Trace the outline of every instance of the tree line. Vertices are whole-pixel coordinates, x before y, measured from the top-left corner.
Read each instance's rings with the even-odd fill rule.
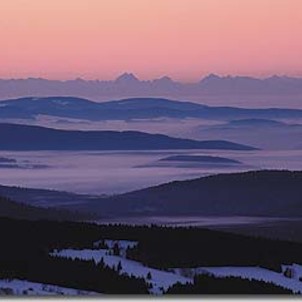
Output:
[[[255,280],[251,280],[243,279],[239,277],[230,277],[218,278],[211,275],[198,275],[194,277],[194,282],[185,284],[177,283],[170,287],[166,292],[166,294],[171,295],[256,295],[273,295],[278,294],[287,295],[292,294],[292,291],[276,285],[272,283],[261,281]]]

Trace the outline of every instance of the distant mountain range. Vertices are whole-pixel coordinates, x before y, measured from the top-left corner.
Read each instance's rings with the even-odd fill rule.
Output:
[[[302,172],[278,171],[267,171],[254,171],[241,173],[223,174],[216,175],[185,181],[177,181],[132,192],[93,201],[89,203],[76,205],[77,210],[82,210],[91,211],[96,214],[115,217],[138,216],[242,216],[263,216],[286,217],[302,217]]]
[[[253,147],[234,143],[227,141],[220,140],[210,141],[200,141],[187,139],[175,138],[159,134],[150,134],[141,132],[129,131],[120,132],[116,131],[80,131],[60,130],[36,126],[32,126],[16,124],[0,124],[0,150],[152,150],[175,149],[210,149],[233,150],[256,150]]]
[[[292,118],[302,118],[302,109],[268,108],[270,109],[248,109],[232,107],[212,107],[191,102],[183,102],[166,99],[156,98],[135,98],[99,103],[75,97],[52,97],[40,98],[32,97],[8,100],[0,102],[0,118],[5,119],[22,119],[33,120],[41,115],[63,118],[77,119],[89,121],[120,120],[166,118],[194,118],[218,120],[245,119],[250,119],[254,118],[261,119]]]
[[[260,96],[272,97],[276,96],[281,98],[285,102],[294,97],[301,105],[302,85],[302,78],[296,78],[284,76],[274,76],[264,79],[242,76],[220,76],[211,74],[194,83],[181,83],[173,80],[167,76],[157,79],[146,81],[139,80],[136,76],[130,73],[124,73],[116,79],[111,81],[89,80],[80,79],[61,81],[38,78],[16,79],[4,79],[0,80],[0,98],[5,98],[27,96],[52,96],[56,95],[67,96],[71,95],[99,99],[106,99],[144,96],[163,97],[171,97],[195,99],[206,99],[213,96],[221,96],[225,99],[237,98],[237,97],[249,99],[249,96],[254,97]]]

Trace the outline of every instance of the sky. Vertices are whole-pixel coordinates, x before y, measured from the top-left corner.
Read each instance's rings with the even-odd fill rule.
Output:
[[[274,74],[296,76],[302,76],[302,41],[301,37],[302,21],[302,0],[296,0],[0,0],[0,78],[13,78],[40,77],[52,79],[68,79],[80,77],[86,79],[112,79],[124,72],[132,72],[142,79],[158,78],[167,75],[176,80],[187,82],[198,80],[210,72],[222,75],[249,75],[259,77],[266,77]]]

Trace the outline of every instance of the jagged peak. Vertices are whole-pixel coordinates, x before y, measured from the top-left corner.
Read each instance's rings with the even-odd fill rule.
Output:
[[[218,75],[213,73],[211,73],[209,74],[202,79],[201,82],[206,81],[219,80],[223,78]]]
[[[116,78],[115,82],[131,82],[129,81],[134,82],[134,81],[136,82],[140,80],[132,73],[128,73],[126,72],[122,74]]]

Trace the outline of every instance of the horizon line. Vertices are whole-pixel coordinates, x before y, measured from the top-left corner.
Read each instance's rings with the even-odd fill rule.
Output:
[[[0,81],[4,81],[15,80],[15,81],[22,80],[37,80],[54,81],[65,82],[74,81],[97,82],[115,82],[123,78],[127,77],[133,81],[144,82],[152,82],[161,80],[165,80],[170,81],[176,83],[187,84],[191,84],[198,83],[206,79],[211,78],[223,79],[236,78],[241,78],[261,80],[265,80],[274,78],[293,79],[302,79],[302,75],[300,76],[293,76],[285,74],[273,74],[261,77],[262,76],[256,76],[240,74],[231,74],[223,75],[216,73],[209,73],[198,79],[194,81],[183,81],[175,80],[171,77],[167,75],[162,76],[148,79],[142,79],[132,72],[123,72],[114,78],[108,79],[104,79],[100,78],[90,79],[83,77],[79,77],[60,79],[55,79],[44,77],[34,76],[22,77],[0,78]]]

